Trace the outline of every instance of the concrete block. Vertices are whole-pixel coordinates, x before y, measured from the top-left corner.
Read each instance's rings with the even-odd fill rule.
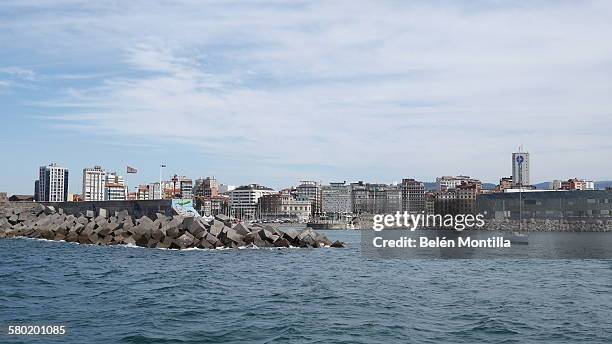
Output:
[[[150,226],[151,226],[153,222],[150,218],[146,216],[143,216],[137,220],[137,224],[144,224]]]
[[[65,240],[66,236],[64,234],[60,233],[56,233],[56,234],[53,239],[53,240],[58,241]]]
[[[101,217],[105,219],[108,219],[109,217],[109,212],[105,208],[101,208],[98,210],[98,214],[100,218]]]
[[[207,241],[212,245],[215,247],[222,247],[223,245],[223,244],[218,238],[213,235],[209,233],[206,233],[204,237],[202,239]]]
[[[45,214],[50,215],[56,213],[56,209],[52,206],[46,206],[44,212]]]
[[[115,217],[117,218],[118,222],[123,222],[123,220],[129,217],[129,213],[127,210],[123,210],[115,213]]]
[[[33,214],[36,216],[40,215],[40,214],[44,213],[45,209],[45,206],[39,203],[37,203],[33,210]]]
[[[242,222],[237,224],[232,228],[232,229],[242,236],[246,235],[251,232],[250,231],[247,227],[246,224],[245,226]]]
[[[238,232],[233,229],[228,227],[225,237],[236,243],[240,242],[244,242],[244,235],[239,234]]]
[[[77,242],[79,237],[79,235],[77,232],[73,231],[69,231],[67,235],[66,236],[65,240],[68,242]]]
[[[289,241],[283,238],[280,238],[280,237],[273,243],[275,247],[289,247],[290,245]]]
[[[158,242],[162,241],[166,236],[166,232],[164,228],[154,228],[151,232],[151,238],[157,241]]]
[[[228,222],[230,221],[230,217],[226,215],[222,214],[217,214],[219,215],[215,215],[215,219],[222,222]]]
[[[212,249],[216,247],[205,239],[200,239],[202,240],[199,240],[196,246],[199,248],[208,249]]]
[[[127,245],[136,245],[136,242],[132,236],[126,236],[125,238],[124,236],[122,242]]]
[[[158,242],[156,245],[156,248],[162,248],[167,249],[171,247],[173,239],[167,238],[165,238],[162,242]]]
[[[112,231],[110,225],[109,227],[109,223],[103,223],[102,225],[97,228],[97,231],[98,235],[104,236],[108,236]]]
[[[214,220],[208,232],[217,237],[221,234],[222,231],[225,226],[223,222],[216,220]]]
[[[257,238],[261,239],[260,235],[259,230],[248,233],[244,236],[244,240],[246,244],[254,243],[255,239]]]
[[[180,228],[184,231],[187,231],[190,226],[192,225],[195,220],[195,217],[191,216],[186,216],[188,217],[182,216],[181,217],[181,224]]]
[[[180,249],[184,249],[186,248],[193,247],[193,246],[195,242],[195,238],[188,232],[186,232],[178,238],[174,239],[173,243]]]
[[[155,239],[151,238],[148,242],[146,247],[151,248],[156,248],[158,243],[159,243],[159,241]]]
[[[308,236],[315,236],[314,233],[313,229],[309,227],[308,227],[304,229],[298,234],[298,239],[302,240],[304,238]]]
[[[14,214],[8,218],[9,223],[12,225],[14,225],[18,223],[19,221],[19,216]]]
[[[198,218],[193,221],[189,227],[188,230],[196,239],[201,239],[204,235],[206,232],[207,228],[204,222],[201,218]]]
[[[287,240],[292,244],[297,243],[297,239],[299,234],[297,231],[289,230],[287,231],[285,231],[282,237]]]

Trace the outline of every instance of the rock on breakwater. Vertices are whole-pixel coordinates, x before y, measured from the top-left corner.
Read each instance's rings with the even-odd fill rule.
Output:
[[[146,216],[134,219],[126,210],[115,212],[111,215],[107,210],[102,208],[96,212],[89,210],[77,215],[66,215],[63,210],[40,204],[35,204],[30,207],[13,206],[9,204],[0,208],[0,238],[23,237],[61,240],[83,244],[109,245],[130,244],[143,247],[176,249],[197,248],[235,248],[245,246],[270,247],[345,247],[344,243],[338,241],[332,242],[325,236],[309,228],[299,231],[283,231],[267,225],[237,223],[234,219],[224,215],[218,215],[210,220],[198,217],[190,217],[179,215],[169,216],[159,213],[154,220]]]

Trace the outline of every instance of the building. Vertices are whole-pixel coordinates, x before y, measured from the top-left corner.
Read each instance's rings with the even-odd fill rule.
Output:
[[[240,219],[254,219],[256,215],[259,198],[265,195],[274,193],[274,190],[270,188],[256,184],[250,184],[248,185],[240,186],[229,192],[229,203],[231,215]]]
[[[115,172],[106,174],[105,191],[105,200],[110,201],[127,200],[128,192],[127,187],[125,184],[123,177],[119,175]]]
[[[174,175],[172,179],[167,181],[162,181],[163,199],[173,199],[177,198],[186,199],[193,199],[193,180],[184,176]]]
[[[147,200],[151,199],[150,192],[149,185],[139,185],[136,192],[136,198],[134,199],[141,200]]]
[[[304,222],[310,219],[312,210],[312,201],[305,199],[300,199],[288,190],[283,190],[282,192],[264,195],[259,198],[258,205],[259,219],[276,220],[280,219]]]
[[[512,189],[513,187],[513,178],[511,177],[502,177],[500,180],[496,191],[501,192],[505,192],[505,190]]]
[[[550,187],[553,190],[594,190],[594,181],[588,181],[576,178],[573,178],[566,181],[556,180],[552,181]]]
[[[100,166],[96,166],[92,168],[87,168],[83,169],[82,192],[82,197],[84,201],[104,201],[106,197],[105,193],[106,175],[106,171]]]
[[[235,189],[236,188],[234,185],[220,184],[219,183],[218,191],[219,189],[219,193],[224,194],[229,192]]]
[[[160,183],[158,182],[153,182],[155,183],[150,183],[147,185],[149,200],[162,199],[160,191]]]
[[[435,204],[436,192],[427,192],[425,195],[425,213],[428,214],[435,214]]]
[[[513,186],[517,187],[530,186],[530,167],[529,152],[523,152],[521,147],[517,153],[512,153],[512,172]]]
[[[322,212],[328,214],[344,214],[351,213],[350,186],[346,184],[346,182],[333,182],[329,184],[321,187],[321,198]]]
[[[295,188],[297,199],[303,200],[307,200],[311,202],[312,215],[320,214],[322,210],[321,195],[321,188],[318,182],[312,181],[300,181],[300,185]]]
[[[400,187],[401,189],[401,201],[402,203],[401,210],[413,213],[417,213],[425,211],[426,209],[425,188],[424,183],[417,181],[413,179],[403,179]]]
[[[214,216],[220,214],[230,214],[229,207],[229,197],[224,195],[217,195],[215,196],[194,196],[195,200],[196,208],[199,209],[201,216]]]
[[[39,180],[37,180],[35,181],[34,192],[34,199],[35,201],[39,201],[40,199],[38,194],[39,190]]]
[[[436,178],[436,182],[438,185],[438,190],[442,191],[456,188],[459,185],[466,183],[482,183],[478,180],[472,178],[468,176],[458,175],[460,176],[444,176]]]
[[[178,196],[183,199],[192,199],[193,197],[193,180],[190,178],[185,177],[187,176],[179,176],[178,179],[178,189],[180,193]]]
[[[360,182],[350,184],[351,205],[353,214],[391,214],[402,210],[402,191],[400,186],[393,185],[368,183]]]
[[[580,220],[597,219],[608,220],[612,214],[612,190],[587,190],[579,192],[571,192],[545,190],[537,192],[520,192],[484,194],[477,197],[477,211],[488,219],[564,219]]]
[[[435,192],[433,196],[432,196],[434,204],[434,213],[444,215],[449,214],[453,215],[462,214],[476,214],[476,198],[480,195],[482,190],[480,182],[465,182],[451,189],[447,189]]]
[[[194,196],[209,197],[213,197],[219,195],[219,185],[214,177],[208,177],[204,178],[196,179],[193,192]]]
[[[67,168],[60,167],[53,163],[47,166],[41,166],[39,169],[39,177],[37,185],[38,189],[36,200],[42,202],[62,202],[67,201],[69,172]]]

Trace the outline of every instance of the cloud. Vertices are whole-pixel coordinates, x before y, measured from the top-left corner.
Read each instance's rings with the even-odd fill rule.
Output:
[[[609,99],[612,46],[607,43],[612,24],[609,1],[516,3],[436,2],[279,2],[241,3],[180,1],[170,6],[162,2],[131,2],[120,8],[113,5],[71,1],[66,4],[13,3],[10,7],[24,14],[1,25],[9,33],[17,31],[29,47],[43,46],[39,59],[50,57],[55,63],[65,57],[67,62],[59,63],[61,74],[73,74],[69,60],[75,60],[96,77],[87,78],[87,83],[62,87],[62,95],[37,103],[48,108],[64,107],[62,126],[125,139],[154,138],[161,143],[179,143],[254,163],[306,164],[332,166],[321,175],[349,168],[357,170],[378,167],[382,176],[392,169],[404,174],[429,177],[461,170],[494,179],[507,173],[507,154],[521,143],[538,150],[561,153],[570,145],[569,157],[590,167],[595,164],[584,159],[612,142],[607,132],[611,129]],[[541,177],[549,177],[560,166],[554,153],[541,158]],[[22,30],[35,20],[39,25],[30,31]],[[21,50],[24,45],[16,43],[14,49]]]
[[[35,79],[36,74],[33,70],[19,67],[2,67],[4,68],[0,68],[0,74],[4,74],[10,76],[20,79],[31,81]]]

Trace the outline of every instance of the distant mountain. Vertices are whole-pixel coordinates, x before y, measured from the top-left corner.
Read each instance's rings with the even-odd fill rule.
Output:
[[[596,189],[605,189],[609,187],[612,187],[612,181],[596,181],[594,184]]]
[[[612,181],[595,181],[594,183],[595,189],[605,189],[608,187],[612,187]],[[550,185],[550,182],[541,182],[533,185],[538,189],[542,189],[544,190],[549,189]]]

